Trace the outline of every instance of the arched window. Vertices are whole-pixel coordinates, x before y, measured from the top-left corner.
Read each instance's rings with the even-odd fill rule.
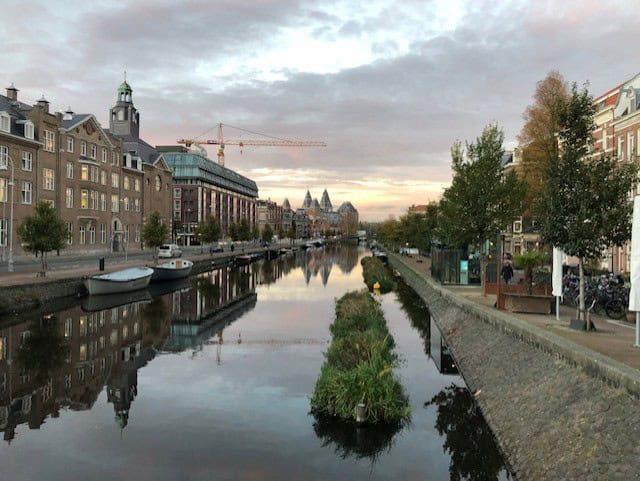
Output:
[[[158,174],[155,179],[155,187],[156,191],[160,191],[162,187],[162,183],[161,178]]]

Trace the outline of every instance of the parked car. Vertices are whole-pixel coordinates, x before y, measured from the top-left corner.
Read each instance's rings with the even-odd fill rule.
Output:
[[[176,244],[164,244],[159,248],[158,255],[159,258],[165,258],[182,257],[182,251],[180,247]]]
[[[224,252],[224,248],[222,246],[218,245],[211,245],[209,248],[209,250],[210,254]]]

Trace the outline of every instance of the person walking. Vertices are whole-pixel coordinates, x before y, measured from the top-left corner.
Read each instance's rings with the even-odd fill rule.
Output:
[[[508,285],[510,281],[513,276],[514,272],[510,262],[506,261],[502,268],[501,273],[506,285],[507,284]]]

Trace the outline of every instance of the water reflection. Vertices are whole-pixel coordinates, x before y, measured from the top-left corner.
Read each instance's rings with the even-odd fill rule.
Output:
[[[498,480],[501,474],[506,472],[507,479],[511,478],[499,450],[492,432],[486,423],[473,397],[465,387],[460,387],[453,384],[437,394],[426,406],[433,405],[437,407],[437,417],[435,426],[439,434],[446,437],[442,448],[451,455],[449,470],[451,481],[467,480],[472,481],[485,481]]]
[[[335,453],[343,459],[350,458],[360,459],[365,458],[369,459],[373,465],[381,455],[390,451],[394,444],[394,437],[404,427],[404,423],[396,423],[373,426],[359,426],[354,423],[347,423],[330,417],[314,415],[315,421],[313,425],[315,434],[322,442],[322,447],[333,446]]]

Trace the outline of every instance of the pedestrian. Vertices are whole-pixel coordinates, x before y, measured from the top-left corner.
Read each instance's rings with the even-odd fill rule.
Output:
[[[505,282],[505,284],[509,284],[510,281],[513,276],[514,272],[510,262],[506,261],[502,268],[501,273],[502,276]]]

